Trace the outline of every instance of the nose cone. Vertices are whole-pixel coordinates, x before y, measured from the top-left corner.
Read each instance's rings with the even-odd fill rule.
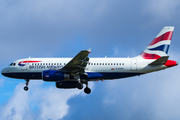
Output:
[[[6,74],[10,71],[6,68],[4,68],[1,72],[1,74],[4,76],[8,76]]]

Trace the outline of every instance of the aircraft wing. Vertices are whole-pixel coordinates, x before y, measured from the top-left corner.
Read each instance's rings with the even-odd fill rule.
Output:
[[[62,68],[59,70],[66,73],[78,73],[82,74],[85,73],[85,68],[89,61],[88,55],[91,51],[92,48],[91,48],[87,50],[84,50],[80,52],[69,62]]]

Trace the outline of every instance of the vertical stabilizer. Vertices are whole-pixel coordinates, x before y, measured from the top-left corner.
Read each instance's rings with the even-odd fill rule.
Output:
[[[168,26],[164,27],[161,31],[148,46],[148,47],[139,55],[145,59],[157,59],[163,56],[167,56],[168,51],[170,44],[172,36],[174,29],[174,27],[172,26]]]

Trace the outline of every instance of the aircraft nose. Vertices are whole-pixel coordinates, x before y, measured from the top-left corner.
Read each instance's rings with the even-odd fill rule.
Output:
[[[5,67],[1,72],[2,75],[5,76],[6,76],[6,74],[8,71],[7,67],[6,69]]]

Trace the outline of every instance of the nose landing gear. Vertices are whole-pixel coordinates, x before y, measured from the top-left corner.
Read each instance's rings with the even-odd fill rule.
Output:
[[[25,91],[28,91],[29,87],[28,89],[29,79],[26,79],[26,84],[25,82],[26,86],[24,88]]]

